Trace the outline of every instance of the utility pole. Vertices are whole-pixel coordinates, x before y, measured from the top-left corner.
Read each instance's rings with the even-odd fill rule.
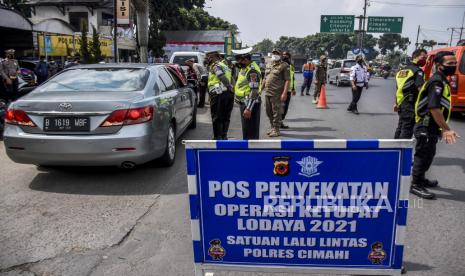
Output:
[[[449,44],[450,48],[452,45],[453,35],[456,28],[452,27],[448,28],[447,29],[447,30],[451,30],[451,35]]]
[[[367,11],[368,0],[364,0],[364,9],[363,7],[364,12],[362,22],[362,29],[360,46],[361,52],[364,45],[365,31],[365,23]]]
[[[113,29],[113,45],[114,57],[115,63],[118,63],[119,61],[118,55],[117,38],[117,0],[114,0],[114,10]]]
[[[417,50],[419,45],[419,44],[418,40],[419,42],[420,27],[421,29],[420,25],[418,25],[418,29],[416,39],[416,41],[415,46]]]

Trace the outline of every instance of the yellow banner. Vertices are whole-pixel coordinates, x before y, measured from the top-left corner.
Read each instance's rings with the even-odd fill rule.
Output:
[[[47,35],[44,40],[43,34],[38,34],[37,39],[38,39],[39,51],[41,56],[45,56],[44,45],[44,41],[45,43],[48,56],[74,56],[75,54],[79,54],[80,46],[80,42],[81,36],[79,35],[71,36],[73,35]],[[112,48],[112,39],[101,38],[99,39],[101,52],[104,57],[113,57]],[[88,35],[88,42],[92,42],[92,37]]]

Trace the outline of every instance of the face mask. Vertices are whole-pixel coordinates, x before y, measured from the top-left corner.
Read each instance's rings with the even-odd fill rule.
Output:
[[[272,55],[271,58],[271,60],[275,62],[275,61],[279,61],[281,58],[281,56],[277,55]]]
[[[447,76],[450,76],[455,74],[456,70],[456,66],[445,66],[443,65],[442,73]]]
[[[288,64],[290,62],[290,58],[286,57],[282,59],[284,60],[283,61],[287,62]]]
[[[419,60],[418,60],[416,64],[421,67],[425,66],[426,64],[426,59],[421,59]]]
[[[361,65],[362,63],[363,65],[363,60],[358,60],[357,63]]]

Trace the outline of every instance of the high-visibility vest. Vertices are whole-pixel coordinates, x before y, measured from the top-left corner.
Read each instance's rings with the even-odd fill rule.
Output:
[[[290,80],[288,90],[290,92],[294,90],[295,90],[295,69],[293,65],[291,63],[289,67],[290,69]]]
[[[221,81],[215,73],[213,72],[212,67],[216,65],[220,66],[225,74],[225,75],[229,82],[231,82],[232,78],[232,74],[231,70],[223,61],[219,61],[219,62],[213,64],[209,66],[208,85],[208,87],[209,89],[217,84],[219,84],[222,82]]]
[[[447,123],[449,121],[451,114],[451,92],[450,87],[448,83],[442,80],[442,79],[438,74],[434,74],[421,88],[416,102],[415,107],[416,122],[420,122],[429,112],[428,107],[428,94],[424,92],[428,90],[430,85],[431,85],[435,82],[442,82],[444,88],[441,99],[441,107],[440,109]]]
[[[258,75],[257,77],[260,77],[261,72],[260,68],[255,62],[251,62],[246,68],[243,68],[239,71],[237,79],[235,86],[235,95],[238,97],[245,97],[249,95],[251,91],[248,78],[247,78],[251,70],[253,70],[257,71]],[[259,91],[261,91],[261,86],[259,81],[257,79],[257,83]]]
[[[396,75],[397,90],[396,93],[396,102],[399,107],[404,101],[404,100],[412,94],[416,88],[415,85],[415,74],[422,69],[411,66],[407,68],[399,71]]]

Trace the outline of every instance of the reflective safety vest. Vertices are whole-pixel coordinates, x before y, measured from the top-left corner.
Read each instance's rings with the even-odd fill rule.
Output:
[[[290,80],[288,90],[290,92],[294,90],[295,90],[295,69],[293,65],[291,63],[290,66]]]
[[[415,84],[415,74],[422,69],[412,67],[408,68],[399,71],[396,75],[397,90],[396,95],[396,102],[399,107],[402,103],[403,103],[405,99],[415,92],[417,92],[413,90],[416,89]]]
[[[442,80],[440,76],[435,74],[429,80],[429,81],[424,84],[420,90],[415,106],[415,110],[416,120],[417,123],[421,121],[429,112],[428,107],[428,95],[427,91],[430,85],[431,85],[435,82],[442,82],[444,88],[443,89],[441,100],[441,107],[440,109],[447,123],[449,121],[451,114],[451,96],[450,87],[448,83]]]
[[[249,95],[251,91],[248,78],[247,78],[249,74],[252,69],[256,71],[257,71],[258,75],[256,78],[260,77],[261,73],[260,67],[254,62],[251,62],[246,68],[242,68],[239,72],[236,83],[235,88],[235,95],[238,97],[245,97]],[[259,91],[261,91],[261,86],[258,80],[258,78],[256,82],[258,86]]]
[[[210,89],[210,88],[216,85],[221,83],[221,81],[212,69],[213,66],[216,65],[220,66],[229,82],[231,83],[232,79],[232,74],[231,70],[223,61],[219,61],[219,62],[209,66],[208,85],[209,91]]]

